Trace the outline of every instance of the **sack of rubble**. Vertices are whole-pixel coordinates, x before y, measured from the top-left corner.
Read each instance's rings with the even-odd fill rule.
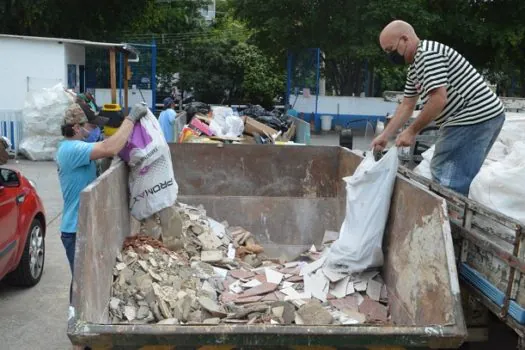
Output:
[[[178,186],[174,175],[169,147],[162,133],[159,122],[152,112],[148,109],[148,114],[136,123],[127,144],[119,155],[130,167],[129,183],[130,191],[130,207],[131,215],[138,220],[144,219],[174,204],[178,194]]]
[[[392,147],[380,160],[376,161],[373,152],[368,152],[353,175],[343,179],[346,183],[346,207],[345,218],[341,227],[338,240],[333,243],[328,253],[325,267],[334,271],[353,274],[362,272],[368,269],[382,266],[384,259],[382,249],[383,236],[389,212],[390,204],[399,161],[396,147]]]

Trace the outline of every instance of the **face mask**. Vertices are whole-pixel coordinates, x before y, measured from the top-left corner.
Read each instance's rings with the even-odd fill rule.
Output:
[[[396,49],[388,53],[387,52],[387,57],[390,62],[391,63],[395,65],[403,65],[407,62],[405,62],[404,53],[403,55],[398,52],[397,49],[399,46],[400,39],[398,42],[398,46],[397,44]],[[406,53],[406,49],[405,47],[405,51]]]
[[[97,128],[90,130],[92,131],[88,131],[84,129],[82,130],[88,135],[84,136],[84,141],[89,143],[93,143],[98,141],[100,137],[101,133],[101,131],[99,127],[95,127]]]

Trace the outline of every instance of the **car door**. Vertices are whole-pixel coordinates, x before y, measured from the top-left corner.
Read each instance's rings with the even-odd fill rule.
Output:
[[[6,274],[12,268],[20,238],[21,237],[17,237],[18,211],[17,197],[20,191],[20,184],[17,174],[12,170],[0,168],[0,278]]]

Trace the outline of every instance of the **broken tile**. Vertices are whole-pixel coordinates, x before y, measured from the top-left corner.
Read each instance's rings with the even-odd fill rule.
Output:
[[[323,268],[323,270],[322,270],[325,275],[330,281],[334,283],[340,281],[349,275],[345,274],[338,273],[328,268]]]
[[[272,312],[273,316],[278,317],[276,318],[281,318],[283,316],[284,310],[284,306],[280,306],[278,307],[274,307],[272,308]]]
[[[354,282],[349,282],[347,286],[347,288],[346,295],[350,295],[355,293]]]
[[[301,282],[303,281],[303,277],[301,276],[293,276],[285,280],[288,282],[297,283],[297,282]]]
[[[227,274],[228,274],[228,270],[222,268],[214,267],[213,268],[215,275],[220,276],[222,278],[226,278]]]
[[[316,253],[318,252],[315,246],[316,245],[312,245],[310,249],[308,250],[312,253]]]
[[[220,296],[220,301],[223,303],[228,303],[237,300],[239,296],[237,294],[229,292],[223,292]]]
[[[136,318],[136,308],[132,306],[125,306],[124,309],[124,316],[125,316],[127,320],[132,321]]]
[[[300,275],[302,276],[312,273],[316,271],[323,266],[324,263],[326,259],[326,255],[309,264],[302,267]]]
[[[204,262],[211,263],[221,261],[223,258],[223,252],[219,250],[203,250],[201,253],[201,261]]]
[[[282,287],[283,289],[286,288],[293,287],[294,283],[286,281],[282,283]]]
[[[335,284],[333,289],[330,290],[330,292],[334,297],[339,298],[344,298],[347,294],[347,290],[350,279],[350,276],[347,276]]]
[[[283,322],[283,324],[287,325],[291,324],[294,320],[295,316],[295,311],[296,311],[295,307],[292,303],[280,301],[281,302],[276,302],[272,304],[271,303],[272,310],[272,314],[276,308],[277,309],[277,313],[281,313],[282,308],[282,312],[281,316],[278,316],[274,314],[275,316],[280,318]]]
[[[367,321],[372,322],[386,322],[388,318],[388,311],[386,307],[379,303],[369,298],[365,298],[363,302],[359,306],[359,312],[366,315]]]
[[[297,325],[303,325],[305,324],[300,315],[296,312],[295,314],[295,318],[294,320]]]
[[[354,286],[355,291],[362,292],[366,291],[368,283],[368,281],[358,281],[353,283],[353,288]]]
[[[241,282],[238,280],[237,280],[229,286],[230,293],[231,292],[237,294],[242,293],[243,291],[243,287],[242,289]]]
[[[341,311],[349,310],[352,311],[358,311],[359,307],[358,303],[359,301],[357,296],[355,295],[350,295],[340,299],[335,299],[330,301],[330,304],[334,307]]]
[[[212,300],[206,297],[199,297],[198,301],[201,306],[207,311],[211,313],[213,316],[220,317],[224,317],[227,315],[220,308],[218,304]]]
[[[357,276],[356,277],[355,281],[367,281],[374,278],[375,276],[379,274],[379,271],[375,270],[371,270],[373,271],[367,271],[363,272]]]
[[[229,275],[237,279],[248,279],[254,277],[255,275],[253,272],[239,269],[237,270],[231,270],[229,273]]]
[[[275,293],[275,292],[265,295],[261,300],[262,302],[269,301],[279,301],[279,299]]]
[[[366,292],[367,294],[372,300],[379,301],[381,296],[381,290],[383,286],[382,284],[372,279],[368,281],[368,284]]]
[[[327,300],[327,296],[329,288],[329,281],[328,279],[321,270],[317,270],[316,274],[308,274],[303,276],[304,280],[304,289],[306,294],[309,294],[325,303]]]
[[[122,262],[123,263],[119,263],[116,265],[116,269],[119,271],[120,271],[127,267],[127,265],[126,264]]]
[[[304,299],[309,299],[313,296],[310,294],[297,292],[294,288],[290,287],[291,288],[286,288],[281,290],[281,291],[285,296],[286,294],[285,300],[288,301]]]
[[[260,295],[254,295],[256,296],[244,297],[239,297],[234,301],[236,305],[237,304],[248,304],[258,302],[264,297]]]
[[[380,301],[386,303],[388,303],[388,293],[386,285],[383,285],[381,290]]]
[[[240,294],[240,297],[246,297],[250,296],[266,294],[274,291],[277,289],[278,285],[273,283],[266,282],[264,283],[263,283],[259,286],[249,289]]]
[[[215,250],[221,246],[222,244],[221,240],[211,232],[204,232],[198,236],[198,238],[202,245],[204,250]]]
[[[245,288],[253,288],[258,286],[262,284],[262,283],[255,279],[253,279],[246,283],[242,284],[242,287]]]
[[[268,282],[265,275],[264,274],[262,275],[258,275],[254,276],[254,280],[255,279],[260,282],[263,283],[264,283]]]
[[[303,262],[300,261],[296,262],[288,262],[283,265],[286,268],[294,268],[299,267],[305,263]]]
[[[280,284],[283,278],[283,274],[275,271],[273,269],[267,268],[266,267],[265,272],[266,279],[269,283]]]
[[[305,325],[328,325],[333,323],[333,319],[332,315],[328,311],[323,308],[319,302],[313,300],[300,307],[297,312],[300,317]]]

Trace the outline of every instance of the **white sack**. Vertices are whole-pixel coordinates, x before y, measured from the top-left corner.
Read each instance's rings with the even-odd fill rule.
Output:
[[[130,188],[130,212],[138,221],[147,218],[163,209],[170,207],[175,203],[178,193],[178,185],[175,179],[172,164],[170,150],[161,130],[159,122],[152,112],[148,110],[148,115],[142,118],[135,126],[126,146],[118,155],[130,166],[129,184]]]
[[[45,88],[40,90],[32,91],[27,93],[22,113],[23,121],[23,138],[20,144],[20,150],[28,159],[37,161],[50,160],[54,160],[59,141],[63,139],[61,132],[61,124],[63,120],[65,111],[69,105],[73,102],[72,98],[65,92],[62,84],[58,84],[50,89]]]
[[[397,147],[392,147],[378,162],[374,160],[373,152],[368,152],[365,158],[360,164],[353,175],[343,179],[346,183],[346,215],[340,230],[339,238],[331,247],[327,255],[326,268],[335,271],[347,273],[359,273],[370,268],[382,266],[384,259],[382,249],[382,244],[384,231],[389,212],[392,193],[398,168]]]

